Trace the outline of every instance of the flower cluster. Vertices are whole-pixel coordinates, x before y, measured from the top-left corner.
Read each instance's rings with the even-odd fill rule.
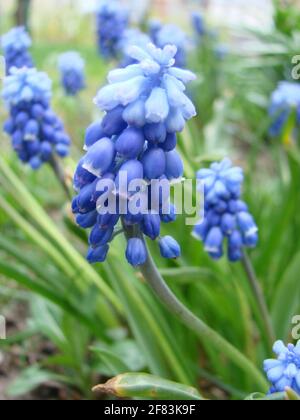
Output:
[[[6,63],[7,74],[9,74],[10,69],[13,67],[19,68],[26,67],[33,67],[33,61],[31,56],[28,50],[31,46],[32,42],[30,37],[24,27],[17,27],[12,29],[7,33],[1,37],[1,46],[4,52],[5,59]]]
[[[296,114],[297,124],[300,125],[300,84],[296,83],[286,82],[280,82],[277,88],[273,93],[271,98],[271,102],[269,111],[270,115],[273,120],[273,123],[270,128],[270,135],[275,138],[281,134],[286,123],[289,117],[294,110]]]
[[[10,75],[5,78],[3,86],[2,96],[10,111],[10,118],[4,123],[4,131],[11,136],[13,147],[21,161],[25,163],[29,163],[33,169],[37,169],[45,162],[49,161],[55,151],[61,157],[67,156],[69,152],[70,139],[66,134],[62,123],[50,108],[51,88],[51,81],[45,73],[39,72],[35,69],[24,68],[20,69],[13,68]]]
[[[134,266],[142,265],[146,261],[147,255],[145,244],[140,234],[142,232],[153,240],[159,239],[161,255],[166,258],[177,258],[180,254],[180,247],[172,237],[160,238],[161,222],[173,222],[176,217],[176,210],[170,202],[170,186],[172,181],[183,178],[183,165],[180,157],[175,149],[177,144],[176,133],[184,128],[185,122],[196,114],[194,106],[184,92],[186,83],[194,80],[195,76],[191,72],[173,67],[177,50],[175,46],[167,46],[162,50],[150,44],[144,49],[133,47],[130,56],[138,63],[110,72],[108,78],[109,84],[101,89],[94,101],[106,113],[102,121],[94,123],[87,129],[85,141],[86,154],[81,160],[75,173],[74,184],[78,194],[73,201],[73,210],[77,217],[78,224],[84,228],[92,228],[89,239],[90,247],[87,259],[92,263],[105,261],[110,241],[114,238],[115,228],[119,221],[126,227],[136,232],[136,237],[129,240],[126,253],[127,261]],[[118,204],[116,211],[102,212],[103,202],[113,196]],[[154,180],[164,183],[169,194],[162,194],[160,187],[152,186]],[[129,184],[136,181],[141,181],[141,187],[130,193]],[[98,183],[107,181],[107,189],[101,189]],[[137,203],[138,210],[132,208],[132,203]],[[139,206],[139,202],[146,202],[146,207]],[[125,191],[120,187],[125,181]],[[103,193],[107,195],[103,201]],[[122,181],[125,174],[126,180]]]
[[[241,196],[241,190],[244,177],[242,169],[238,167],[233,167],[230,159],[225,159],[220,163],[215,163],[211,165],[210,169],[203,169],[198,172],[197,177],[204,185],[205,207],[205,213],[204,220],[195,227],[194,232],[194,236],[204,242],[205,249],[213,259],[220,259],[223,255],[224,251],[223,244],[225,239],[227,239],[228,245],[228,257],[231,262],[239,261],[243,256],[243,248],[247,247],[252,248],[256,246],[258,241],[258,229],[253,218],[249,212],[246,204],[240,200]]]
[[[177,46],[177,52],[175,58],[175,63],[177,67],[185,67],[187,58],[187,50],[189,46],[189,41],[188,37],[185,32],[181,30],[178,26],[172,24],[162,25],[160,27],[158,22],[150,28],[152,35],[154,44],[161,48],[171,44]]]
[[[58,63],[59,68],[61,75],[61,83],[67,95],[74,96],[80,91],[85,88],[85,63],[80,54],[74,51],[70,51],[60,55]]]
[[[99,51],[102,56],[107,59],[119,57],[120,52],[120,43],[127,27],[129,18],[127,10],[122,7],[116,0],[103,0],[97,12],[97,31]]]
[[[300,395],[300,340],[296,346],[292,344],[285,346],[282,341],[277,341],[274,346],[273,351],[277,355],[277,359],[269,359],[264,362],[264,369],[270,382],[272,383],[271,393],[284,392],[287,387],[292,389]]]

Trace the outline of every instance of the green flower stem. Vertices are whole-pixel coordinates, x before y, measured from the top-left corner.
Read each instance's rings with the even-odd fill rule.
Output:
[[[163,332],[153,313],[149,309],[148,305],[143,302],[136,288],[132,287],[129,281],[122,276],[122,267],[114,267],[113,264],[109,264],[106,269],[110,276],[112,282],[116,285],[116,289],[120,289],[120,295],[123,300],[123,307],[133,305],[139,312],[142,316],[140,317],[145,320],[151,332],[157,343],[159,343],[160,351],[165,354],[166,359],[174,373],[176,374],[177,380],[184,384],[188,385],[192,383],[180,360],[177,356],[164,333]],[[128,309],[126,316],[130,324],[130,309]],[[126,303],[126,297],[128,301]]]
[[[63,169],[58,160],[53,156],[52,156],[49,162],[49,163],[55,174],[65,193],[68,200],[71,201],[72,199],[72,194],[66,180],[66,177]]]
[[[255,270],[249,257],[245,251],[242,261],[241,260],[242,264],[247,276],[250,285],[259,309],[265,329],[270,347],[271,351],[273,346],[273,345],[276,340],[276,338],[271,319],[269,311],[265,300],[263,291],[259,282],[256,276]]]
[[[226,355],[231,361],[242,369],[255,383],[258,387],[259,385],[263,392],[268,391],[268,384],[263,375],[252,362],[247,359],[243,354],[215,331],[208,326],[201,320],[195,316],[192,312],[181,303],[162,278],[148,250],[148,257],[146,263],[140,267],[141,272],[148,283],[152,288],[165,306],[186,326],[194,332],[202,340],[206,340],[210,343],[222,354]],[[139,230],[138,231],[134,228],[124,226],[124,228],[127,239],[134,237],[139,237],[144,240],[143,236]]]

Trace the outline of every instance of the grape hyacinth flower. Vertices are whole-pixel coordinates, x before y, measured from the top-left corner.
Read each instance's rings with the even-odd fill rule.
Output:
[[[51,81],[45,73],[39,72],[35,69],[24,68],[20,69],[13,68],[10,75],[4,79],[2,96],[10,112],[10,116],[4,125],[4,130],[11,138],[13,148],[22,162],[27,163],[35,170],[39,168],[44,162],[50,161],[54,153],[61,157],[66,157],[69,153],[70,139],[64,130],[63,123],[50,108],[51,90]]]
[[[149,35],[153,42],[156,43],[157,36],[158,32],[162,29],[163,25],[158,19],[150,19],[148,23],[148,27]]]
[[[31,56],[28,50],[32,44],[31,38],[24,27],[15,27],[1,37],[1,46],[5,56],[7,74],[9,74],[10,69],[13,67],[19,68],[26,67],[33,67],[33,61]]]
[[[117,0],[106,0],[101,1],[100,6],[97,12],[97,32],[99,52],[106,59],[117,58],[120,54],[120,43],[126,29],[127,29],[129,19],[128,12]]]
[[[176,150],[176,133],[183,130],[186,122],[196,114],[195,107],[185,93],[185,84],[195,79],[195,75],[191,72],[174,67],[177,50],[175,46],[168,45],[162,50],[149,43],[145,49],[135,46],[131,48],[130,55],[137,63],[124,68],[111,71],[108,76],[109,84],[101,89],[95,99],[95,103],[106,113],[102,121],[93,123],[86,131],[85,144],[86,154],[80,161],[74,177],[74,185],[79,194],[73,200],[72,208],[77,217],[77,223],[84,228],[92,228],[89,239],[90,247],[87,259],[93,263],[105,260],[109,244],[116,234],[118,224],[122,225],[124,230],[132,231],[133,235],[128,242],[126,256],[129,263],[134,266],[143,265],[147,259],[147,250],[142,234],[153,240],[158,240],[161,253],[164,258],[176,258],[180,256],[180,246],[172,237],[160,238],[161,222],[169,223],[176,219],[176,210],[170,202],[170,185],[176,179],[181,179],[183,174],[183,165],[180,157]],[[101,211],[110,198],[115,198],[117,205],[114,210]],[[131,191],[130,184],[140,180],[140,187]],[[168,194],[162,194],[161,188],[154,181],[162,182]],[[105,181],[106,188],[98,187]]]
[[[169,44],[175,45],[177,48],[177,52],[175,58],[175,63],[177,67],[185,67],[187,59],[187,50],[189,47],[189,41],[188,37],[185,32],[175,25],[171,24],[167,24],[162,26],[160,30],[157,32],[155,37],[154,42],[158,47],[162,48]]]
[[[273,93],[271,98],[271,102],[269,110],[269,114],[273,120],[273,122],[270,128],[270,134],[272,137],[276,137],[282,134],[283,129],[289,117],[294,110],[296,113],[296,120],[298,128],[300,124],[300,84],[293,82],[280,82],[277,88]]]
[[[130,57],[130,47],[135,46],[145,49],[150,42],[151,44],[151,38],[146,34],[136,28],[130,28],[125,31],[121,41],[120,42],[120,50],[122,51],[124,58],[121,60],[120,67],[126,67],[129,65],[137,63],[137,60]],[[127,53],[129,49],[129,54]]]
[[[74,96],[80,91],[85,88],[85,63],[83,59],[80,54],[74,51],[69,51],[59,56],[58,64],[61,75],[61,83],[67,95]]]
[[[206,34],[206,27],[204,19],[201,13],[197,12],[193,12],[191,16],[192,24],[195,31],[198,37],[201,38]]]
[[[268,378],[272,385],[270,392],[271,394],[275,393],[284,392],[287,387],[290,388],[300,395],[300,340],[296,346],[292,344],[285,345],[282,341],[277,341],[274,345],[273,350],[277,357],[277,359],[269,359],[264,362],[264,369]]]
[[[228,258],[232,263],[243,259],[243,248],[253,248],[257,245],[258,239],[258,229],[252,216],[249,212],[247,205],[241,199],[241,190],[244,177],[242,169],[238,167],[233,167],[230,159],[225,159],[220,163],[213,163],[209,169],[201,169],[198,173],[196,177],[204,183],[205,211],[204,221],[195,226],[193,235],[204,243],[205,249],[213,259],[220,259],[224,253],[224,241],[227,240],[227,248]]]

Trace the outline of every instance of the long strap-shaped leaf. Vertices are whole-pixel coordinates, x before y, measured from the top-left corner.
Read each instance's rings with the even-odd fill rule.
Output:
[[[79,308],[74,307],[67,299],[62,297],[58,294],[46,287],[34,281],[27,275],[18,269],[4,262],[0,261],[0,273],[7,278],[15,281],[19,284],[25,287],[61,307],[65,311],[81,322],[85,325],[95,334],[101,338],[102,335],[94,324],[86,315],[81,312]]]
[[[92,390],[95,392],[100,392],[115,396],[119,398],[149,398],[155,400],[203,400],[198,391],[194,388],[174,382],[156,376],[140,373],[137,374],[133,373],[127,373],[118,376],[110,380],[106,384],[97,386]]]
[[[9,167],[4,160],[0,156],[0,170],[4,176],[0,176],[0,180],[2,184],[11,194],[19,204],[35,221],[40,227],[53,241],[56,245],[58,250],[62,251],[61,259],[67,258],[78,271],[80,276],[84,277],[87,281],[92,281],[97,285],[104,295],[120,313],[123,313],[123,309],[119,299],[111,289],[105,282],[87,262],[81,255],[69,242],[60,231],[55,224],[26,188]],[[8,181],[11,185],[10,189],[9,186]]]
[[[22,229],[28,235],[45,251],[51,254],[52,258],[54,257],[56,261],[59,265],[67,274],[72,276],[76,275],[76,270],[69,273],[69,268],[68,261],[65,260],[54,246],[37,230],[23,218],[4,200],[0,198],[0,205],[6,212]],[[167,340],[154,319],[151,319],[151,315],[149,312],[150,318],[150,327],[153,323],[155,335],[160,337],[160,341],[159,348],[161,346],[164,354],[166,350],[166,358],[169,359],[173,366],[173,371],[175,372],[175,376],[188,384],[190,381],[181,366],[180,360],[176,359],[171,346],[169,345]],[[13,183],[18,185],[18,190],[23,190],[22,186],[19,183],[12,172],[0,158],[0,171],[4,166],[6,175],[9,175],[9,180],[13,179]],[[35,203],[38,210],[43,213],[43,209],[38,209],[39,204]],[[26,191],[25,194],[26,199],[31,194]],[[3,185],[4,181],[0,172],[0,179]],[[42,216],[49,220],[49,218],[46,214]],[[30,201],[34,198],[30,196]],[[161,370],[156,370],[156,372],[161,372]],[[36,211],[33,215],[37,216]],[[44,228],[44,223],[41,224]],[[16,195],[14,199],[17,199]]]

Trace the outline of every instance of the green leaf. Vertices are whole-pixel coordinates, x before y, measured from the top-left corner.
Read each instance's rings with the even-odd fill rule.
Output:
[[[119,341],[109,347],[99,346],[95,346],[91,349],[99,356],[99,358],[103,361],[107,368],[106,372],[107,376],[115,376],[122,373],[129,371],[140,371],[146,368],[146,361],[141,351],[133,340],[128,339],[128,340]]]
[[[278,337],[286,340],[289,336],[292,325],[292,319],[294,315],[298,313],[299,308],[300,292],[299,271],[300,273],[300,253],[298,253],[287,268],[282,280],[277,290],[272,308],[272,316]]]
[[[175,283],[184,284],[188,284],[194,281],[199,281],[199,279],[214,279],[215,276],[213,272],[209,269],[204,268],[200,267],[194,267],[184,266],[186,267],[170,268],[163,268],[159,270],[160,274],[165,278],[170,280],[170,284]]]
[[[38,365],[36,365],[24,370],[18,378],[13,382],[9,386],[7,391],[8,395],[12,397],[17,397],[29,393],[33,391],[40,386],[48,382],[63,382],[67,379],[62,376],[55,374],[51,372],[46,370],[42,370]]]
[[[112,352],[112,351],[99,346],[95,347],[90,348],[99,358],[103,364],[97,369],[99,370],[101,374],[108,376],[112,376],[120,374],[125,372],[128,371],[128,367],[124,361],[118,356]]]
[[[0,273],[8,279],[14,280],[19,284],[27,288],[38,295],[43,297],[60,307],[63,310],[71,315],[76,319],[81,322],[85,325],[94,333],[101,338],[101,333],[93,321],[92,321],[82,312],[80,307],[77,307],[69,301],[67,296],[63,296],[57,291],[52,288],[43,284],[39,281],[33,278],[28,274],[11,264],[5,263],[0,260]],[[60,281],[62,281],[64,277],[60,277]]]
[[[114,353],[120,357],[125,363],[131,371],[140,371],[146,368],[146,361],[144,356],[140,349],[137,345],[134,340],[129,339],[115,343],[112,347]]]
[[[286,399],[286,394],[284,393],[279,393],[271,395],[267,395],[259,393],[253,393],[244,400],[251,401],[263,401],[261,400],[270,401],[281,401]]]
[[[131,373],[126,373],[109,380],[106,384],[97,386],[92,390],[95,392],[101,392],[121,398],[149,398],[155,400],[201,400],[203,399],[199,393],[195,388],[184,385],[174,382],[155,376],[141,373],[137,374]]]
[[[14,198],[19,204],[37,224],[43,233],[43,234],[36,230],[31,226],[17,213],[13,207],[0,197],[0,204],[3,209],[22,229],[25,233],[39,244],[43,246],[45,251],[48,252],[47,244],[52,245],[51,249],[52,255],[68,273],[68,275],[81,282],[84,288],[84,281],[89,283],[94,282],[103,294],[121,314],[123,309],[118,298],[110,288],[104,281],[88,263],[84,257],[76,250],[61,231],[19,179],[3,159],[0,156],[0,179],[3,186]],[[47,236],[51,241],[46,241],[45,236]],[[77,276],[79,270],[82,276]]]

